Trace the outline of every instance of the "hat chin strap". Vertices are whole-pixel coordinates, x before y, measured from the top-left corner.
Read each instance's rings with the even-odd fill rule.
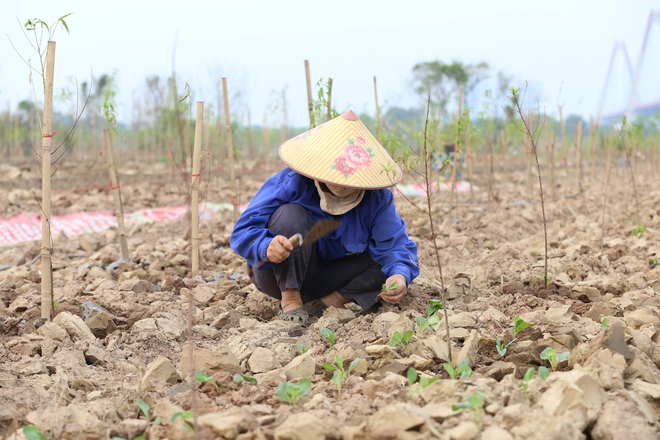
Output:
[[[330,185],[314,180],[318,192],[320,197],[320,206],[323,211],[333,215],[342,215],[354,208],[361,202],[365,192],[365,190],[350,188],[334,185]]]

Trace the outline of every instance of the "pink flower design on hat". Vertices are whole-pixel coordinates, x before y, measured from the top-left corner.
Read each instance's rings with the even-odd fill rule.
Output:
[[[345,179],[352,175],[357,170],[350,165],[347,154],[342,154],[342,155],[334,159],[335,165],[332,166],[333,169],[336,169],[343,174],[344,174]]]
[[[362,170],[365,170],[371,166],[371,160],[370,155],[364,147],[360,145],[349,145],[344,146],[345,155],[347,156],[347,162],[354,168]]]
[[[355,143],[353,139],[349,138],[346,145],[343,147],[344,151],[340,156],[334,159],[335,164],[331,166],[331,169],[335,169],[343,174],[345,178],[353,175],[356,170],[365,170],[372,165],[371,157],[376,157],[371,148],[366,148],[363,146]],[[356,137],[356,140],[360,143],[366,143],[365,139],[361,137]]]

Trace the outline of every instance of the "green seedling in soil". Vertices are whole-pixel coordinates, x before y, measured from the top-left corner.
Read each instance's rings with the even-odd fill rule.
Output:
[[[455,368],[450,360],[445,356],[446,361],[442,366],[449,375],[452,380],[460,379],[464,379],[469,377],[473,374],[473,370],[471,368],[469,364],[469,359],[465,359],[459,363]]]
[[[518,385],[522,388],[524,397],[526,400],[529,387],[529,383],[533,378],[535,376],[536,372],[534,367],[530,367],[526,372],[523,378],[523,380],[518,382]]]
[[[297,343],[298,350],[300,355],[304,354],[312,347],[305,347],[304,344],[299,343],[298,345]]]
[[[653,259],[649,260],[649,265],[652,270],[654,268],[660,266],[660,258],[656,258],[658,259]]]
[[[430,299],[426,311],[426,315],[427,317],[436,314],[437,311],[445,309],[444,308],[444,306],[440,300]]]
[[[555,348],[550,347],[545,348],[540,354],[540,359],[548,360],[550,364],[553,372],[557,370],[557,365],[565,359],[570,355],[569,351],[557,355]]]
[[[360,359],[361,358],[357,358],[352,361],[347,370],[344,369],[343,364],[343,360],[341,356],[336,356],[334,364],[323,364],[323,368],[327,371],[333,372],[332,382],[337,386],[338,390],[338,395],[341,395],[342,382],[346,379],[357,365]]]
[[[433,377],[426,375],[419,375],[417,370],[413,367],[410,367],[407,371],[407,376],[408,384],[412,392],[418,391],[420,389],[425,389],[434,382],[435,382],[441,379],[437,377]],[[413,390],[413,385],[415,385],[419,377],[419,381]]]
[[[425,330],[431,326],[437,325],[440,321],[440,319],[435,313],[427,318],[420,316],[415,317],[415,322],[417,325],[417,338],[421,338]]]
[[[495,339],[496,343],[496,347],[498,354],[502,357],[504,357],[507,351],[507,348],[518,339],[515,339],[515,338],[508,343],[507,344],[503,344],[500,340],[498,336],[496,334]]]
[[[194,413],[191,411],[187,411],[183,412],[178,412],[173,414],[171,418],[171,424],[174,424],[179,417],[183,420],[184,425],[189,432],[194,433],[195,431],[193,425],[188,422],[188,420],[193,420],[194,418]]]
[[[413,330],[408,330],[403,333],[396,331],[393,332],[389,345],[393,347],[400,346],[403,348],[411,341],[413,334]]]
[[[645,231],[646,233],[646,228],[643,224],[639,223],[633,230],[633,235],[639,235],[644,233]]]
[[[545,381],[549,376],[550,375],[550,371],[544,366],[540,366],[538,370],[538,374],[541,379]]]
[[[514,337],[517,337],[517,334],[521,332],[530,326],[530,323],[527,322],[523,320],[523,319],[516,315],[514,318]]]
[[[538,153],[538,146],[540,137],[546,121],[545,113],[541,123],[541,113],[538,109],[536,113],[537,118],[536,125],[531,111],[526,118],[523,107],[527,91],[527,82],[525,82],[525,89],[521,95],[520,88],[510,87],[511,96],[509,98],[512,104],[513,111],[507,115],[515,127],[524,135],[527,140],[525,145],[535,159],[539,186],[539,192],[542,215],[542,219],[544,235],[544,270],[543,275],[544,283],[547,287],[548,275],[548,237],[543,186],[540,163]],[[520,124],[517,124],[513,119],[515,113],[520,118]]]
[[[202,384],[206,383],[210,383],[215,386],[216,389],[220,388],[219,387],[215,380],[211,377],[208,376],[207,373],[201,370],[199,370],[195,372],[194,376],[195,380],[196,380]]]
[[[161,417],[156,417],[152,423],[151,420],[149,412],[150,408],[148,404],[142,400],[137,398],[136,402],[140,410],[143,414],[147,423],[148,427],[150,425],[154,427],[160,425],[161,421]]]
[[[328,339],[329,343],[330,343],[330,347],[333,347],[335,344],[337,336],[337,332],[333,332],[328,328],[323,328],[321,331],[322,336],[323,336]]]
[[[251,376],[243,375],[237,373],[233,376],[233,380],[236,382],[240,382],[239,383],[244,382],[251,383],[249,384],[256,385],[257,383],[257,379]]]
[[[463,409],[467,409],[471,411],[475,420],[480,428],[483,426],[482,416],[482,412],[484,404],[484,395],[478,391],[472,395],[467,397],[466,401],[455,404],[452,405],[452,410],[457,411]]]
[[[292,406],[295,406],[299,398],[307,394],[311,389],[311,383],[309,379],[305,378],[301,378],[297,384],[290,382],[282,382],[277,386],[276,393],[277,397],[281,400],[288,403]]]
[[[22,431],[25,437],[29,440],[47,440],[46,436],[40,429],[33,425],[29,425],[22,428]]]
[[[601,329],[603,329],[607,328],[609,324],[609,319],[608,321],[607,317],[603,317],[601,324]]]

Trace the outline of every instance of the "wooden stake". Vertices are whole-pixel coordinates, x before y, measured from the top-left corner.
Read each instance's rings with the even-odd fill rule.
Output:
[[[327,118],[326,120],[328,121],[332,119],[331,102],[333,79],[329,77],[328,82],[328,90],[327,111]]]
[[[533,179],[534,176],[532,170],[532,155],[531,144],[530,147],[526,149],[527,165],[527,182],[529,198],[530,202],[534,198]],[[532,111],[528,111],[528,123],[530,128],[533,134],[534,120]],[[536,173],[538,175],[538,169]]]
[[[229,104],[226,78],[222,78],[224,103],[225,119],[225,127],[227,142],[227,149],[230,172],[230,178],[232,183],[233,189],[232,202],[234,210],[234,221],[238,220],[239,214],[238,209],[239,205],[238,194],[238,187],[234,162],[234,157],[232,137],[230,117],[229,108]]]
[[[310,121],[310,128],[314,128],[316,125],[314,119],[314,114],[313,103],[312,92],[310,72],[309,61],[305,59],[304,63],[305,65],[306,81],[308,101],[308,106]]]
[[[467,156],[468,176],[468,180],[470,187],[470,203],[474,205],[474,200],[473,181],[472,177],[473,173],[472,147],[471,143],[470,134],[471,125],[468,119],[466,130],[466,146]]]
[[[125,230],[123,208],[120,185],[115,159],[113,146],[109,129],[104,129],[103,155],[105,159],[109,174],[110,182],[110,188],[113,194],[115,209],[115,213],[118,226],[118,234],[120,243],[122,259],[125,263],[130,261]]]
[[[458,113],[457,126],[455,140],[454,154],[452,166],[452,173],[451,177],[452,183],[450,194],[450,209],[453,211],[455,203],[458,204],[456,191],[457,189],[457,184],[456,180],[458,175],[457,170],[459,162],[460,156],[459,141],[460,130],[462,111],[462,88],[463,87],[459,86],[458,95]]]
[[[565,129],[565,125],[563,117],[562,108],[563,107],[559,106],[560,127],[561,137],[561,147],[563,154],[563,163],[566,177],[568,177],[568,150],[566,142]]]
[[[378,97],[377,84],[376,76],[374,76],[374,82],[375,104],[376,108],[377,130],[377,134],[376,138],[380,143],[381,135],[381,118],[379,105],[378,101]]]
[[[577,138],[576,142],[577,158],[576,157],[578,170],[577,176],[579,193],[583,193],[582,181],[583,177],[582,158],[582,133],[583,125],[582,121],[578,121],[577,127],[576,128],[577,132],[576,134]]]
[[[248,108],[247,117],[247,128],[248,130],[247,134],[248,140],[248,154],[250,158],[254,158],[256,156],[254,150],[253,139],[253,135],[251,121],[251,113],[249,109]]]
[[[597,126],[595,125],[593,115],[590,118],[590,129],[591,151],[590,179],[589,180],[592,185],[594,181],[595,175],[596,162],[597,152]]]
[[[42,141],[42,234],[41,257],[41,318],[48,320],[52,319],[52,303],[53,299],[52,280],[52,269],[51,256],[52,252],[51,229],[51,156],[53,135],[52,128],[52,111],[54,80],[54,67],[56,43],[48,40],[46,59],[46,73],[44,99]]]
[[[192,278],[196,277],[199,273],[199,244],[200,240],[199,229],[199,197],[200,175],[200,161],[201,147],[203,136],[204,102],[198,101],[196,105],[196,116],[195,135],[193,149],[193,154],[191,182],[192,193],[191,212],[191,229],[192,251]]]
[[[551,195],[554,196],[555,190],[555,149],[556,135],[556,131],[553,130],[550,144],[549,148],[550,148],[549,154],[550,176],[550,181]]]
[[[493,189],[494,167],[494,151],[493,138],[492,134],[489,134],[487,139],[488,149],[488,199],[489,205],[493,199]]]

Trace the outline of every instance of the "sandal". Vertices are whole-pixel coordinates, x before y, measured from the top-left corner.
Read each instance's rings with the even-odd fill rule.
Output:
[[[284,312],[280,305],[279,307],[278,316],[280,320],[298,323],[305,327],[309,324],[309,314],[304,307],[297,308],[286,312]]]
[[[316,299],[304,303],[304,308],[310,316],[320,317],[323,316],[324,312],[328,307],[320,299]]]

